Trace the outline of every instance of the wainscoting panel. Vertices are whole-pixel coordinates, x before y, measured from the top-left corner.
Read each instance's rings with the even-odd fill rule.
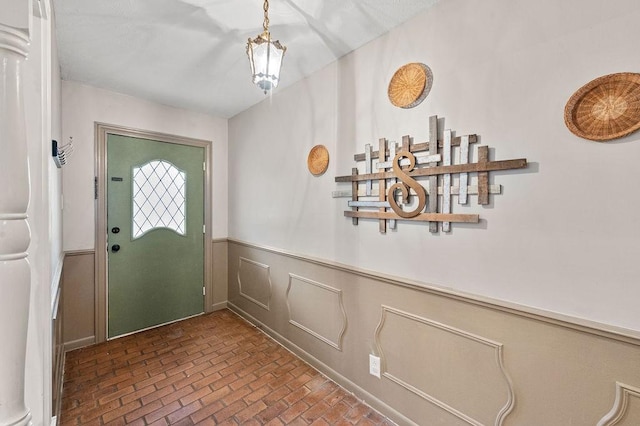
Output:
[[[294,274],[289,274],[289,284],[287,290],[286,297],[289,314],[289,323],[301,329],[338,350],[342,350],[342,338],[347,326],[347,316],[343,304],[341,290]]]
[[[458,426],[475,425],[499,426],[522,425],[640,425],[640,333],[503,302],[448,290],[431,285],[375,273],[297,254],[229,239],[229,307],[250,321],[317,368],[400,425]],[[380,355],[382,359],[382,378],[369,375],[369,354]],[[349,319],[346,329],[341,332],[341,320],[327,325],[327,318],[340,318],[341,304]],[[270,307],[269,312],[246,296]]]
[[[210,297],[206,298],[208,303],[207,312],[223,309],[227,307],[228,293],[228,244],[226,239],[215,239],[212,243],[212,281],[207,290]]]
[[[95,343],[95,281],[94,260],[95,254],[93,250],[67,252],[64,259],[63,272],[63,289],[62,308],[64,320],[63,328],[64,351],[72,350]]]
[[[640,388],[621,383],[616,383],[616,396],[613,407],[610,412],[601,419],[597,426],[603,426],[626,425],[630,426],[635,425],[640,425]]]
[[[260,263],[240,256],[237,279],[239,287],[239,294],[243,297],[247,299],[268,311],[270,309],[271,289],[270,269],[268,265]]]
[[[479,426],[486,424],[502,425],[504,418],[514,405],[513,391],[510,380],[503,366],[502,344],[441,323],[383,305],[380,322],[375,333],[382,369],[383,376],[470,425]]]

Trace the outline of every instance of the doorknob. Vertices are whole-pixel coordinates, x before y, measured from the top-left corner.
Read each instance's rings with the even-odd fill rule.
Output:
[[[112,252],[118,252],[120,249],[120,245],[116,244],[114,244],[113,246],[112,244],[111,250],[112,248]]]
[[[113,227],[111,230],[112,233],[116,234],[120,232],[120,228],[118,227]]]

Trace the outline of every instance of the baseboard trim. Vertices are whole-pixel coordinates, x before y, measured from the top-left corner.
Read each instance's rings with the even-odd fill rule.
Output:
[[[283,256],[332,269],[383,282],[393,285],[416,290],[469,304],[483,307],[554,325],[635,345],[640,347],[640,331],[628,329],[572,316],[526,306],[518,304],[455,290],[366,270],[336,262],[320,259],[275,248],[255,244],[229,238],[230,243]]]
[[[228,300],[227,305],[230,311],[234,313],[258,328],[282,346],[309,364],[314,368],[353,394],[357,398],[398,424],[417,426],[419,425],[388,405],[358,385],[320,361],[312,355],[301,348],[234,304]]]
[[[226,301],[222,301],[224,302],[215,303],[210,306],[210,308],[209,312],[212,312],[220,310],[227,309],[228,302]]]
[[[213,240],[212,238],[212,243],[216,244],[217,243],[227,243],[229,241],[228,238],[214,238]]]
[[[93,249],[86,249],[82,250],[75,250],[65,251],[65,255],[68,256],[72,256],[91,255],[95,255],[95,250]]]
[[[64,351],[65,353],[70,351],[84,347],[89,346],[96,343],[95,336],[90,336],[85,338],[79,339],[64,343]]]

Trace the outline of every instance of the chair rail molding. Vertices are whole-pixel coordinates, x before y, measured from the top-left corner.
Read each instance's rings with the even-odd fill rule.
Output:
[[[0,335],[3,339],[3,349],[0,356],[0,425],[19,426],[31,424],[31,414],[25,403],[25,363],[30,296],[31,269],[27,258],[31,237],[27,214],[30,196],[30,178],[28,164],[26,127],[22,82],[22,63],[27,57],[32,15],[32,2],[21,0],[0,0],[0,10],[4,11],[0,17],[0,145],[3,151],[0,157],[0,185],[3,189],[0,193]]]

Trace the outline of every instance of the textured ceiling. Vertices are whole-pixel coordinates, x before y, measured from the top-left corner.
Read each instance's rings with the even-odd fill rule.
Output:
[[[250,69],[245,50],[247,39],[262,32],[263,0],[54,0],[59,54],[63,78],[169,105],[225,117],[231,117],[263,99],[265,95],[250,81]],[[290,85],[388,31],[434,4],[439,0],[271,0],[269,9],[270,31],[274,39],[278,39],[287,47],[279,89]]]

